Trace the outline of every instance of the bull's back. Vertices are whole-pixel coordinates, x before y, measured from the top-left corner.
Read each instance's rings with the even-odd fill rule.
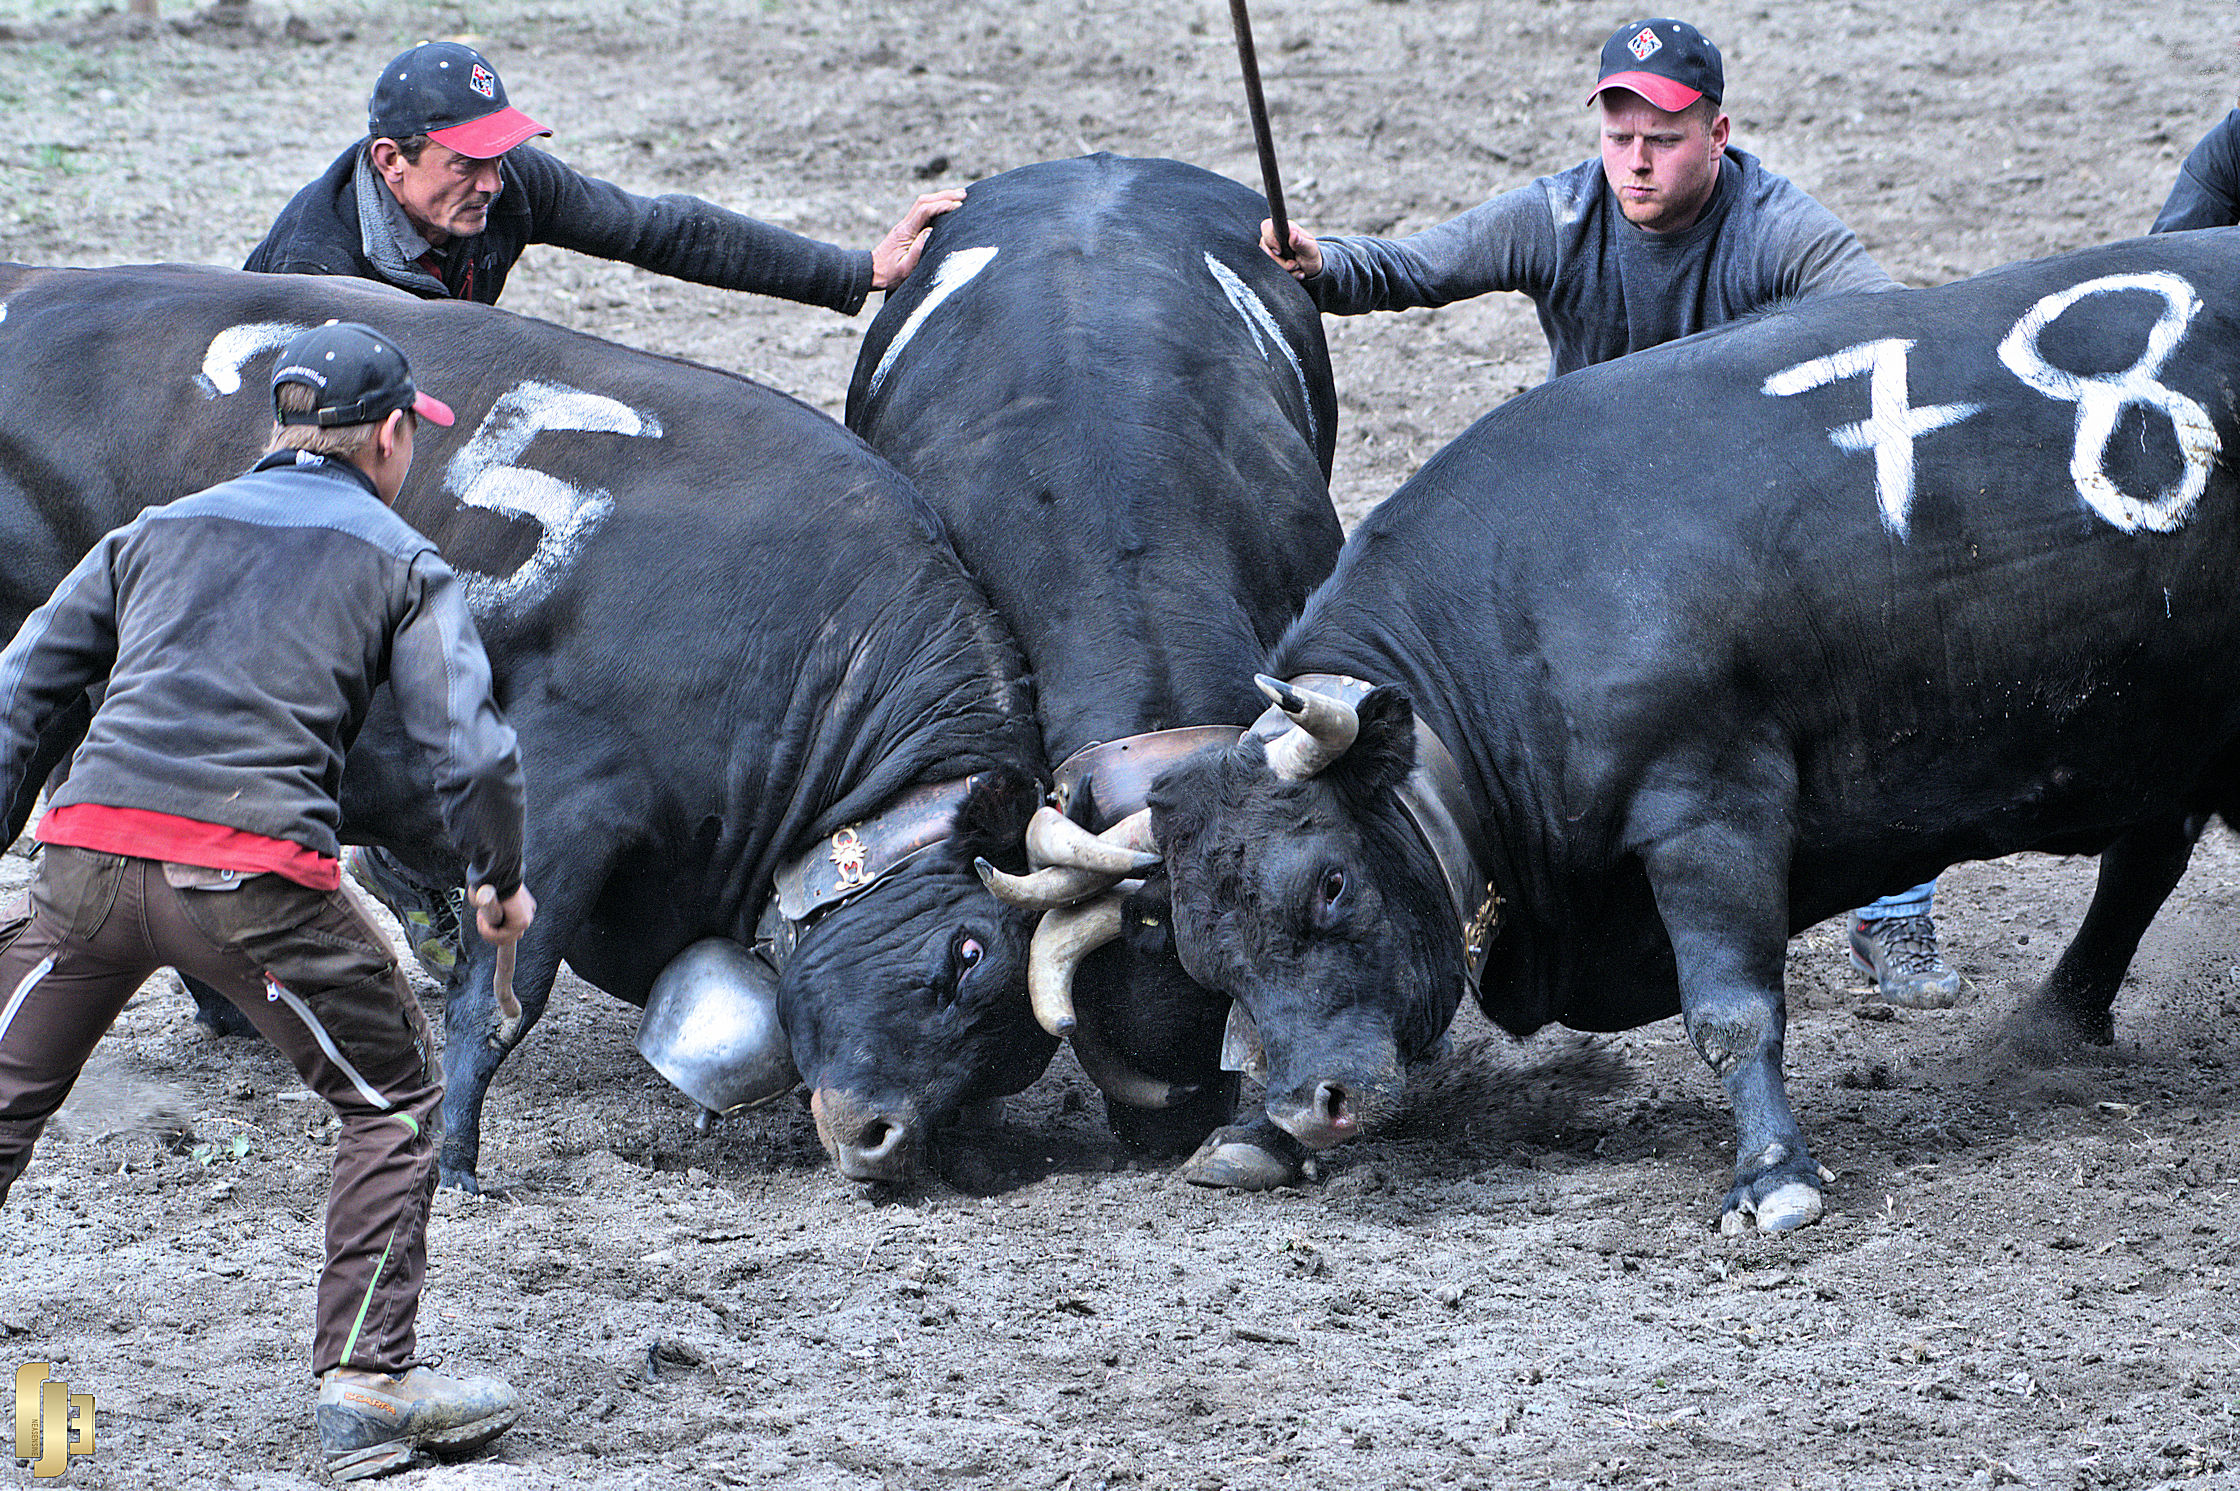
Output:
[[[1248,676],[1334,558],[1341,536],[1325,487],[1336,413],[1319,320],[1303,293],[1255,248],[1260,198],[1236,183],[1178,162],[1097,156],[1028,167],[975,184],[961,209],[939,220],[920,269],[873,323],[850,391],[849,420],[939,505],[965,564],[983,581],[1031,655],[1053,750],[1160,726],[1247,717],[1257,708]]]

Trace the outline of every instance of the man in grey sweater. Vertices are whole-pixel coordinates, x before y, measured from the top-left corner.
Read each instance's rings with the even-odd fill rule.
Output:
[[[1550,377],[1712,328],[1792,299],[1897,287],[1839,219],[1796,186],[1730,144],[1720,54],[1691,24],[1659,17],[1621,27],[1604,45],[1590,104],[1600,104],[1600,156],[1507,192],[1408,238],[1316,237],[1292,223],[1289,256],[1280,253],[1271,222],[1262,224],[1262,248],[1289,268],[1325,312],[1339,314],[1438,306],[1493,291],[1519,291],[1532,297],[1551,348]],[[1933,880],[1861,909],[1850,922],[1851,957],[1889,1002],[1949,1006],[1962,982],[1938,955],[1932,911]]]

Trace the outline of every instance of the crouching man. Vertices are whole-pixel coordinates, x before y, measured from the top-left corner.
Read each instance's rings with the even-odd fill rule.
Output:
[[[344,759],[383,680],[432,765],[446,820],[475,885],[497,893],[477,918],[487,939],[518,940],[535,913],[521,878],[522,784],[514,737],[492,698],[489,665],[454,576],[431,543],[390,510],[410,466],[418,419],[451,424],[450,410],[415,388],[404,356],[370,327],[331,323],[294,338],[274,371],[275,430],[270,450],[246,475],[147,512],[103,538],[0,654],[0,802],[14,800],[44,726],[92,685],[104,689],[90,728],[36,834],[45,846],[27,917],[0,931],[0,1203],[100,1038],[144,979],[167,964],[216,986],[284,1053],[340,1117],[313,1344],[318,1428],[329,1470],[341,1481],[378,1476],[488,1443],[519,1416],[514,1390],[494,1379],[453,1380],[416,1361],[415,1318],[424,1277],[442,1088],[430,1030],[381,932],[340,885],[339,789]]]

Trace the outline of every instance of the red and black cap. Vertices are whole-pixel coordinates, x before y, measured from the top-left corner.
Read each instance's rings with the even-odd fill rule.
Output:
[[[403,353],[383,335],[363,324],[332,321],[298,334],[283,348],[272,377],[276,422],[286,425],[348,426],[376,422],[395,410],[408,409],[440,426],[450,426],[455,419],[449,406],[416,388]],[[310,387],[319,395],[310,410],[281,412],[277,391],[288,383]]]
[[[478,51],[457,42],[423,42],[396,57],[383,69],[369,104],[369,133],[376,138],[403,140],[423,134],[464,156],[477,159],[495,159],[531,137],[552,132],[511,107],[496,71]]]
[[[1705,97],[1717,104],[1723,97],[1723,68],[1719,50],[1690,24],[1665,17],[1622,26],[1602,47],[1598,81],[1587,102],[1591,103],[1606,89],[1620,88],[1636,93],[1660,110],[1676,114]]]

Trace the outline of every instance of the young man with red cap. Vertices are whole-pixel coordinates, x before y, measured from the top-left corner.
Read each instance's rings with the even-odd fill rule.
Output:
[[[97,1043],[148,975],[168,965],[218,988],[291,1062],[341,1119],[330,1189],[312,1358],[322,1450],[337,1480],[368,1478],[487,1443],[519,1416],[514,1390],[498,1380],[447,1378],[419,1361],[415,1333],[443,1090],[431,1031],[381,931],[339,884],[339,789],[344,757],[383,681],[432,768],[447,823],[474,882],[498,896],[478,914],[484,937],[512,942],[531,925],[535,902],[521,880],[524,799],[515,739],[492,698],[489,666],[455,578],[431,543],[390,510],[411,463],[417,420],[451,424],[450,410],[415,387],[403,354],[371,327],[332,322],[293,339],[276,364],[272,448],[246,475],[143,513],[102,539],[0,653],[0,802],[18,793],[44,728],[92,686],[102,690],[91,725],[35,834],[45,846],[26,915],[0,924],[0,1203]],[[274,624],[272,575],[288,576],[285,624]]]
[[[577,171],[524,142],[551,132],[512,107],[496,71],[479,52],[455,42],[424,42],[395,58],[382,70],[369,103],[369,133],[291,200],[243,268],[261,272],[337,274],[379,280],[420,296],[496,303],[512,266],[530,244],[551,244],[718,288],[763,293],[853,315],[873,289],[891,289],[914,269],[930,222],[963,200],[959,189],[924,194],[872,251],[850,250],[810,239],[687,195],[641,197]]]
[[[1600,156],[1498,196],[1459,216],[1402,239],[1314,236],[1292,224],[1292,257],[1278,255],[1272,224],[1263,223],[1262,247],[1299,277],[1322,311],[1339,314],[1436,306],[1498,290],[1531,296],[1551,348],[1551,377],[1715,327],[1790,299],[1896,287],[1841,221],[1799,188],[1729,143],[1730,120],[1723,110],[1723,65],[1716,47],[1685,21],[1657,18],[1621,26],[1605,43],[1589,103],[1600,105]],[[1852,959],[1888,1002],[1949,1006],[1962,983],[1937,952],[1930,882],[1861,909],[1850,921]]]

